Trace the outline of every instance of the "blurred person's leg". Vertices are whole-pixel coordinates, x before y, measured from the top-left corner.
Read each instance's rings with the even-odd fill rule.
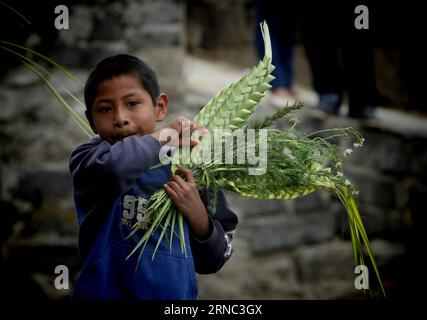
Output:
[[[261,60],[264,55],[264,45],[259,25],[265,19],[269,28],[272,47],[273,65],[277,68],[272,72],[276,78],[271,82],[273,95],[272,102],[279,105],[283,105],[287,101],[293,103],[296,97],[292,87],[294,82],[294,49],[298,24],[298,7],[292,0],[285,4],[278,2],[269,2],[258,0],[255,3],[255,14],[256,18],[255,29],[255,40],[258,56]]]
[[[314,3],[305,5],[303,11],[301,25],[302,35],[306,53],[311,69],[313,86],[319,97],[318,108],[330,114],[337,114],[342,103],[343,77],[338,50],[339,46],[339,20],[336,18],[340,11],[334,6]]]
[[[372,50],[370,48],[360,44],[360,46],[353,46],[347,47],[342,50],[344,70],[345,77],[349,101],[349,116],[351,117],[369,119],[374,117],[374,109],[376,106],[377,94],[374,69],[373,54]]]
[[[372,35],[374,26],[368,23],[368,29],[356,29],[354,22],[356,16],[354,12],[356,5],[350,1],[343,8],[340,18],[341,31],[343,30],[341,50],[345,84],[348,93],[349,107],[349,117],[369,119],[374,117],[374,109],[377,103],[378,97],[374,65],[373,52],[373,39]]]

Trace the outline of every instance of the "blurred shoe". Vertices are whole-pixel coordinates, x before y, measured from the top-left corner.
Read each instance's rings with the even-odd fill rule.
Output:
[[[353,107],[349,108],[349,112],[348,116],[354,118],[369,120],[374,119],[375,117],[375,108],[371,106],[368,106],[364,105],[366,106],[357,107]]]
[[[340,94],[336,93],[321,93],[323,94],[319,94],[319,99],[318,103],[316,107],[320,110],[328,114],[335,115],[337,115],[339,111],[342,102],[342,98]]]
[[[292,89],[285,87],[279,87],[271,90],[271,93],[269,99],[272,105],[276,107],[283,107],[287,104],[289,105],[293,105],[297,100],[297,96],[293,89]]]

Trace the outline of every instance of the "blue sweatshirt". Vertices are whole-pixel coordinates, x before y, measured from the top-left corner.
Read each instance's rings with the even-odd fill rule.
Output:
[[[76,299],[100,299],[104,300],[131,299],[155,299],[168,300],[197,298],[197,285],[195,273],[216,273],[228,259],[232,252],[232,234],[237,224],[237,216],[231,211],[222,191],[218,194],[216,212],[209,214],[209,237],[202,242],[190,233],[187,223],[184,218],[186,254],[182,253],[179,237],[175,234],[172,240],[172,251],[168,242],[163,239],[153,259],[152,255],[161,231],[156,231],[149,241],[138,262],[139,250],[126,261],[127,257],[143,234],[143,230],[139,231],[130,239],[126,240],[132,226],[144,216],[143,205],[149,196],[171,178],[170,165],[148,170],[152,166],[159,163],[160,144],[153,136],[130,136],[112,145],[99,138],[94,138],[89,142],[79,146],[73,152],[70,159],[70,171],[72,175],[74,199],[79,225],[79,250],[84,263],[72,297]],[[200,195],[206,207],[209,200],[209,191],[205,190]],[[176,221],[174,230],[179,230]]]

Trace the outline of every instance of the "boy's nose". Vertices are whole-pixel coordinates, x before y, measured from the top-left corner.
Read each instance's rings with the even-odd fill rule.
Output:
[[[116,110],[114,120],[114,126],[117,127],[121,127],[126,125],[129,124],[128,116],[126,112],[127,111]]]

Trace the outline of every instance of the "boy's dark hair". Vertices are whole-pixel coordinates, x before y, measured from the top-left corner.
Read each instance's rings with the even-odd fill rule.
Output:
[[[160,92],[158,81],[155,72],[144,62],[138,58],[127,54],[120,54],[114,56],[108,57],[99,62],[89,76],[86,82],[85,87],[84,94],[86,109],[90,110],[95,99],[98,86],[103,81],[121,75],[130,75],[135,77],[139,81],[141,85],[150,95],[155,106]]]

